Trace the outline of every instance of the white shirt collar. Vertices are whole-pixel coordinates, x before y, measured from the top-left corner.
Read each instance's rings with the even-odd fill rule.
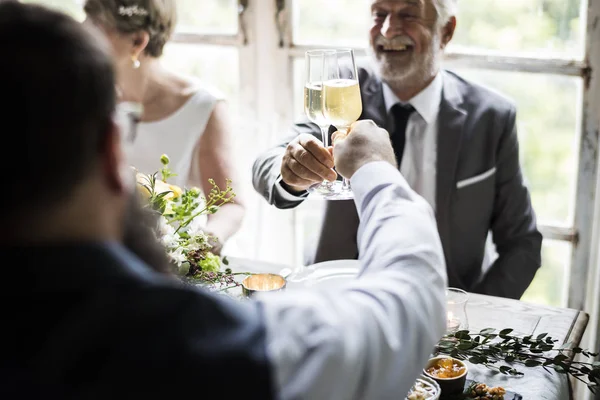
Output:
[[[432,82],[424,89],[408,101],[408,104],[412,105],[419,115],[424,119],[427,124],[434,122],[438,115],[442,96],[443,84],[443,76],[442,72],[438,72],[438,73]],[[389,86],[383,81],[383,93],[386,110],[389,114],[392,107],[398,103],[405,104],[397,97]]]

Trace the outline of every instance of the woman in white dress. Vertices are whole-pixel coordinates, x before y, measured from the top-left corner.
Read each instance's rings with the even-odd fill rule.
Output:
[[[176,0],[86,0],[84,7],[87,16],[86,23],[92,23],[103,31],[113,48],[122,100],[137,102],[143,104],[143,115],[137,131],[130,163],[143,173],[152,173],[161,169],[160,154],[167,154],[171,160],[170,167],[178,175],[169,181],[180,186],[198,182],[205,194],[212,188],[207,179],[212,178],[220,188],[225,188],[227,178],[233,180],[232,186],[237,195],[234,203],[225,205],[215,214],[208,217],[204,231],[219,239],[214,244],[214,253],[220,253],[221,247],[239,228],[245,212],[243,199],[236,184],[237,174],[234,167],[227,108],[222,96],[217,92],[188,77],[180,75],[163,67],[160,61],[163,49],[173,32],[176,24]]]

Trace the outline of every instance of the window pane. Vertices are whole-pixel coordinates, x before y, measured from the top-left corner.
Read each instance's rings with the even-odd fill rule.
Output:
[[[363,0],[326,0],[293,0],[293,43],[298,44],[314,44],[366,46],[368,43],[369,19],[370,15],[368,3]]]
[[[292,225],[286,221],[287,213],[280,214],[257,194],[252,187],[251,165],[254,160],[265,148],[259,148],[259,134],[270,134],[269,128],[261,127],[264,131],[258,131],[248,116],[240,117],[240,83],[239,56],[237,48],[233,47],[171,43],[166,46],[163,61],[165,66],[181,73],[194,76],[202,83],[215,88],[223,93],[227,100],[230,112],[228,117],[232,131],[233,141],[230,157],[234,161],[239,174],[231,184],[235,192],[244,196],[248,212],[240,230],[227,244],[224,250],[226,255],[250,258],[260,256],[265,260],[283,263],[289,262],[281,254],[285,252],[292,254],[289,244],[293,242],[285,228]],[[280,228],[278,233],[268,237],[271,241],[263,242],[262,226]],[[266,249],[276,240],[278,245],[277,251],[272,250],[268,253]],[[212,176],[201,177],[206,180]]]
[[[581,82],[579,78],[537,74],[466,69],[456,69],[464,78],[486,85],[512,98],[517,106],[518,131],[521,156],[520,160],[532,197],[533,204],[539,222],[547,224],[557,223],[571,226],[573,221],[574,194],[577,171],[579,104],[581,100]]]
[[[566,306],[566,284],[572,252],[572,248],[571,244],[567,242],[544,240],[542,248],[542,266],[538,271],[531,285],[525,293],[521,300],[525,301],[540,304],[562,307]]]
[[[85,18],[82,5],[84,3],[80,0],[21,0],[21,2],[26,3],[35,3],[44,5],[58,10],[64,12],[68,14],[74,18],[79,21],[83,21]]]
[[[166,66],[182,73],[195,76],[202,82],[207,84],[221,91],[226,97],[232,109],[232,113],[237,114],[239,86],[239,73],[238,52],[236,48],[205,45],[170,43],[165,47],[163,58],[163,62]]]
[[[459,0],[458,7],[457,28],[452,42],[455,49],[461,47],[509,52],[519,52],[535,56],[550,56],[574,58],[582,58],[584,41],[580,15],[582,8],[582,0]]]
[[[178,22],[177,32],[188,32],[214,34],[236,34],[238,31],[238,17],[237,10],[238,4],[237,0],[177,0]]]

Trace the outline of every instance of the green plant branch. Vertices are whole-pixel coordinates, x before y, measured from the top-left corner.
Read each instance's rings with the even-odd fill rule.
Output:
[[[594,393],[598,391],[600,383],[600,361],[587,362],[574,360],[564,353],[579,354],[588,358],[595,358],[598,354],[568,344],[558,347],[554,347],[558,341],[551,338],[545,333],[535,336],[530,335],[522,337],[511,335],[512,329],[505,329],[498,332],[493,329],[485,329],[478,333],[471,333],[467,331],[460,331],[445,337],[438,343],[437,352],[476,364],[481,364],[487,368],[507,375],[520,376],[525,375],[511,366],[504,365],[498,366],[497,362],[520,365],[530,368],[541,367],[547,372],[551,372],[551,369],[558,373],[569,375],[586,384],[590,391]],[[547,355],[553,352],[558,353],[552,357]]]

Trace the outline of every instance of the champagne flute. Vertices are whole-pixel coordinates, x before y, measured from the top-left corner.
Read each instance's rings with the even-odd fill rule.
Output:
[[[312,50],[305,53],[305,65],[306,69],[304,91],[304,112],[309,120],[319,126],[321,133],[323,146],[327,149],[329,138],[329,123],[325,118],[323,113],[322,88],[325,58],[326,54],[334,54],[335,50]],[[324,197],[333,194],[331,190],[333,183],[328,181],[324,181],[319,184],[311,186],[308,191],[312,194]]]
[[[331,53],[325,54],[325,58],[323,76],[323,113],[328,122],[336,127],[336,129],[344,134],[347,134],[351,124],[358,120],[362,112],[362,102],[354,53],[352,49],[341,49]],[[354,197],[348,180],[344,177],[341,185],[336,185],[333,189],[337,194],[331,199],[349,199]]]

